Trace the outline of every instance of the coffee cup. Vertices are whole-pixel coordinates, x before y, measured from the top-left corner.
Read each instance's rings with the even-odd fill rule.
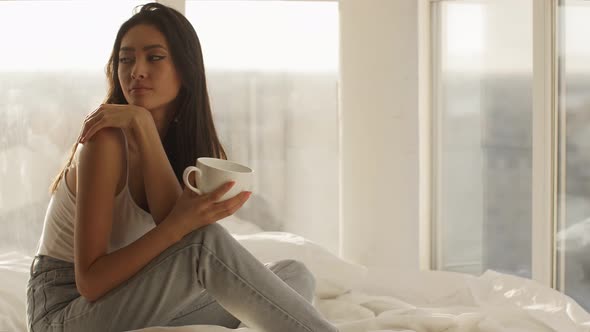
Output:
[[[199,195],[209,193],[217,189],[222,185],[233,180],[235,183],[231,189],[221,197],[218,201],[222,201],[233,197],[243,191],[252,191],[253,179],[253,175],[254,171],[250,168],[235,162],[216,158],[201,157],[197,159],[196,166],[189,166],[184,170],[183,177],[184,184]],[[195,171],[196,188],[189,182],[189,175]]]

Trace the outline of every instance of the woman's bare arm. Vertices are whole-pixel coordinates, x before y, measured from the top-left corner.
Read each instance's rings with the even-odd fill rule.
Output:
[[[148,110],[140,106],[124,104],[103,104],[86,118],[81,135],[81,142],[91,139],[101,129],[110,127],[130,130],[133,134],[134,141],[138,147],[145,193],[150,212],[156,224],[160,224],[169,213],[182,190],[168,159],[152,115]]]
[[[74,244],[75,274],[77,287],[80,294],[90,301],[94,301],[133,276],[162,252],[190,232],[231,215],[247,201],[249,194],[245,192],[222,202],[218,202],[221,197],[231,189],[231,183],[224,184],[210,194],[197,195],[187,188],[183,191],[178,199],[172,203],[168,215],[154,228],[132,243],[118,250],[107,254],[108,246],[113,220],[114,202],[118,185],[125,173],[125,156],[124,139],[119,129],[107,127],[100,130],[81,147],[76,171],[77,179],[77,205]]]
[[[156,224],[158,224],[168,216],[175,202],[182,193],[182,188],[176,177],[162,144],[157,128],[151,115],[148,112],[148,116],[138,117],[137,119],[138,123],[134,126],[134,134],[139,147],[140,153],[145,190],[149,208]]]
[[[118,128],[103,128],[81,148],[79,163],[77,167],[77,205],[74,249],[76,282],[79,293],[90,301],[94,301],[135,274],[168,247],[180,239],[177,231],[173,230],[170,223],[162,223],[131,244],[114,252],[107,254],[108,245],[113,219],[114,200],[116,193],[117,185],[124,173],[125,158],[124,141]]]

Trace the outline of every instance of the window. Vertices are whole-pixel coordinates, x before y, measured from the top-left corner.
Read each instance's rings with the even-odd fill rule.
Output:
[[[559,210],[556,243],[557,251],[558,287],[587,309],[590,308],[590,142],[590,45],[587,40],[590,33],[590,2],[578,0],[561,2],[558,16],[560,67],[559,109],[561,122],[559,135],[560,145],[563,149],[559,156],[560,169],[559,174],[558,198]]]
[[[488,269],[546,280],[553,286],[571,296],[586,309],[590,308],[590,258],[590,174],[587,169],[590,162],[588,135],[590,128],[590,96],[590,47],[586,40],[590,32],[590,2],[582,0],[540,1],[521,0],[515,1],[440,1],[433,3],[434,41],[435,148],[436,262],[436,268],[478,274]],[[539,201],[548,202],[553,211],[544,218],[535,218],[533,207],[544,208]],[[548,187],[548,200],[536,198],[534,190]],[[548,269],[549,278],[537,275],[531,265]],[[549,151],[547,160],[532,157],[533,151]],[[550,171],[532,181],[533,169]],[[557,70],[555,83],[546,77],[554,77],[552,66]],[[537,119],[544,119],[554,122],[549,126]],[[549,238],[540,229],[550,230]]]
[[[213,111],[220,138],[228,153],[228,158],[250,165],[256,172],[254,192],[248,204],[236,213],[238,217],[255,223],[265,230],[281,230],[299,234],[324,245],[334,253],[338,253],[339,144],[338,98],[338,6],[335,2],[234,1],[187,1],[185,14],[196,30],[202,45]]]
[[[0,130],[0,178],[2,182],[0,189],[0,252],[16,250],[33,256],[41,233],[45,212],[49,198],[49,186],[67,159],[72,145],[79,134],[84,117],[99,105],[106,94],[106,83],[104,69],[109,57],[118,27],[128,18],[139,1],[119,1],[106,4],[95,2],[31,1],[1,1],[0,6],[0,31],[11,31],[2,35],[3,50],[0,54]]]
[[[187,1],[186,14],[201,38],[215,122],[230,159],[251,165],[257,174],[254,192],[249,203],[238,213],[238,217],[254,222],[266,230],[281,230],[295,232],[321,243],[334,252],[338,251],[339,144],[338,127],[338,2],[228,1]],[[51,1],[0,1],[0,30],[13,32],[2,35],[4,49],[19,51],[0,53],[0,150],[0,228],[0,251],[16,250],[32,255],[36,249],[49,197],[48,186],[64,164],[79,133],[84,117],[101,103],[106,93],[105,67],[119,26],[133,14],[133,8],[143,1],[122,1],[98,3]]]
[[[445,270],[478,274],[488,269],[527,277],[531,277],[531,232],[532,86],[533,82],[532,31],[533,0],[496,0],[492,1],[441,1],[433,4],[434,79],[433,83],[435,131],[434,140],[434,183],[435,189],[436,267]]]

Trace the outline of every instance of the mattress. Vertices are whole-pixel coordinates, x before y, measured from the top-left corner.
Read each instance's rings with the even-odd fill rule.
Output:
[[[487,271],[479,276],[440,271],[410,271],[398,269],[375,269],[352,263],[337,257],[321,246],[303,237],[285,232],[265,232],[250,228],[250,234],[233,233],[234,237],[264,263],[288,258],[303,261],[317,279],[317,287],[313,305],[343,332],[377,331],[452,332],[509,332],[590,331],[590,316],[584,309],[568,296],[531,280],[492,271]],[[26,331],[25,310],[26,288],[31,257],[17,252],[0,253],[0,331]],[[136,330],[144,332],[197,332],[230,331],[224,327],[202,325],[179,327],[153,327]],[[247,327],[241,327],[235,331],[252,332],[257,331]]]

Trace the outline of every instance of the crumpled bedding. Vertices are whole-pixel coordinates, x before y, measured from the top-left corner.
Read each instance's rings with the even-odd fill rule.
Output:
[[[317,285],[314,304],[325,317],[339,327],[342,332],[374,332],[397,331],[430,332],[543,332],[547,331],[570,332],[590,332],[590,315],[568,296],[530,280],[492,271],[476,276],[440,271],[405,271],[390,269],[372,269],[342,260],[315,243],[297,235],[281,232],[258,232],[251,234],[233,235],[261,261],[266,262],[289,258],[303,261],[316,277]],[[25,289],[29,271],[30,257],[13,252],[0,254],[0,331],[25,331]],[[231,330],[223,327],[200,325],[180,327],[154,327],[137,330],[143,332],[218,332]],[[235,331],[252,332],[257,331],[243,326]]]

